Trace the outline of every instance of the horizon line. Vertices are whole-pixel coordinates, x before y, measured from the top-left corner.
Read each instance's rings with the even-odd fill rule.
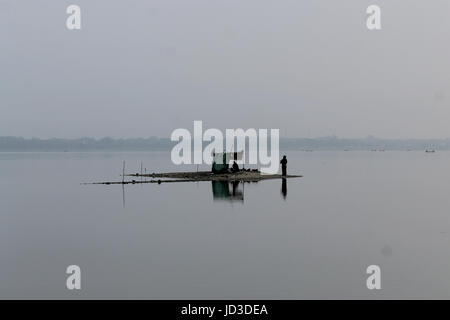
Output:
[[[85,136],[81,136],[72,138],[62,137],[52,137],[48,138],[38,137],[28,137],[8,135],[0,135],[0,139],[8,138],[28,140],[39,140],[43,141],[50,140],[80,140],[82,139],[97,140],[97,141],[106,139],[117,140],[128,140],[141,139],[145,140],[152,139],[166,139],[170,140],[170,137],[151,136],[145,137],[119,137],[105,136],[99,137]],[[327,136],[303,137],[292,137],[280,136],[280,139],[308,139],[312,140],[317,139],[330,139],[353,140],[395,140],[399,141],[414,140],[450,140],[450,137],[429,138],[419,137],[421,138],[413,137],[406,138],[380,137],[369,135],[362,137],[342,137],[334,135],[329,135]]]

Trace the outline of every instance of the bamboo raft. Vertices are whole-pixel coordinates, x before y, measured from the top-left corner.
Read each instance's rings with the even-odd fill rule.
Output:
[[[105,185],[120,184],[122,185],[127,184],[134,184],[155,183],[159,184],[164,183],[189,182],[212,181],[225,181],[232,182],[236,181],[245,182],[255,182],[263,180],[295,178],[303,177],[300,175],[289,175],[283,176],[279,174],[263,174],[259,171],[253,170],[242,170],[235,173],[216,174],[209,171],[191,172],[174,172],[162,173],[140,174],[139,173],[122,175],[122,177],[133,177],[140,178],[140,180],[128,180],[105,182],[83,183],[86,184],[101,184]],[[146,178],[152,178],[149,180]]]

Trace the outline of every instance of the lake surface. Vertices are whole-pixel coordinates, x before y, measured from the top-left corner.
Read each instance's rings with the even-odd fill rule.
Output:
[[[288,180],[284,197],[281,180],[265,181],[237,186],[233,192],[233,186],[213,186],[211,182],[132,185],[82,185],[83,182],[121,180],[122,161],[126,160],[127,172],[139,172],[141,161],[148,172],[197,170],[195,166],[177,167],[171,164],[170,154],[165,152],[101,153],[0,153],[0,298],[46,299],[50,298],[77,299],[82,298],[209,299],[410,298],[450,298],[450,151],[427,154],[423,152],[335,152],[316,151],[312,152],[287,152],[289,174],[303,174],[303,178]],[[73,264],[81,266],[81,290],[66,290],[66,267]],[[368,290],[366,286],[366,267],[373,264],[381,267],[381,290]]]

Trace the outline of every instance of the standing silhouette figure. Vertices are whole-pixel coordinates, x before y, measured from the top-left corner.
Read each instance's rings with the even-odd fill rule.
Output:
[[[281,166],[282,164],[282,176],[286,176],[287,174],[287,162],[288,162],[286,158],[286,155],[284,155],[281,161],[280,162]]]

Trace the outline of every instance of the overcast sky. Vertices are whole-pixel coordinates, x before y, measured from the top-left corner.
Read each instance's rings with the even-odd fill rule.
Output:
[[[409,0],[385,1],[345,0],[341,1],[293,0],[129,0],[57,0],[0,0],[0,136],[8,135],[30,137],[148,137],[154,135],[167,138],[175,128],[184,127],[192,130],[193,120],[204,120],[204,127],[231,128],[279,128],[281,136],[308,137],[331,135],[346,137],[439,138],[450,137],[450,0]],[[66,30],[66,6],[77,3],[82,9],[82,31]],[[382,31],[369,31],[366,27],[366,7],[376,3],[382,8]]]

